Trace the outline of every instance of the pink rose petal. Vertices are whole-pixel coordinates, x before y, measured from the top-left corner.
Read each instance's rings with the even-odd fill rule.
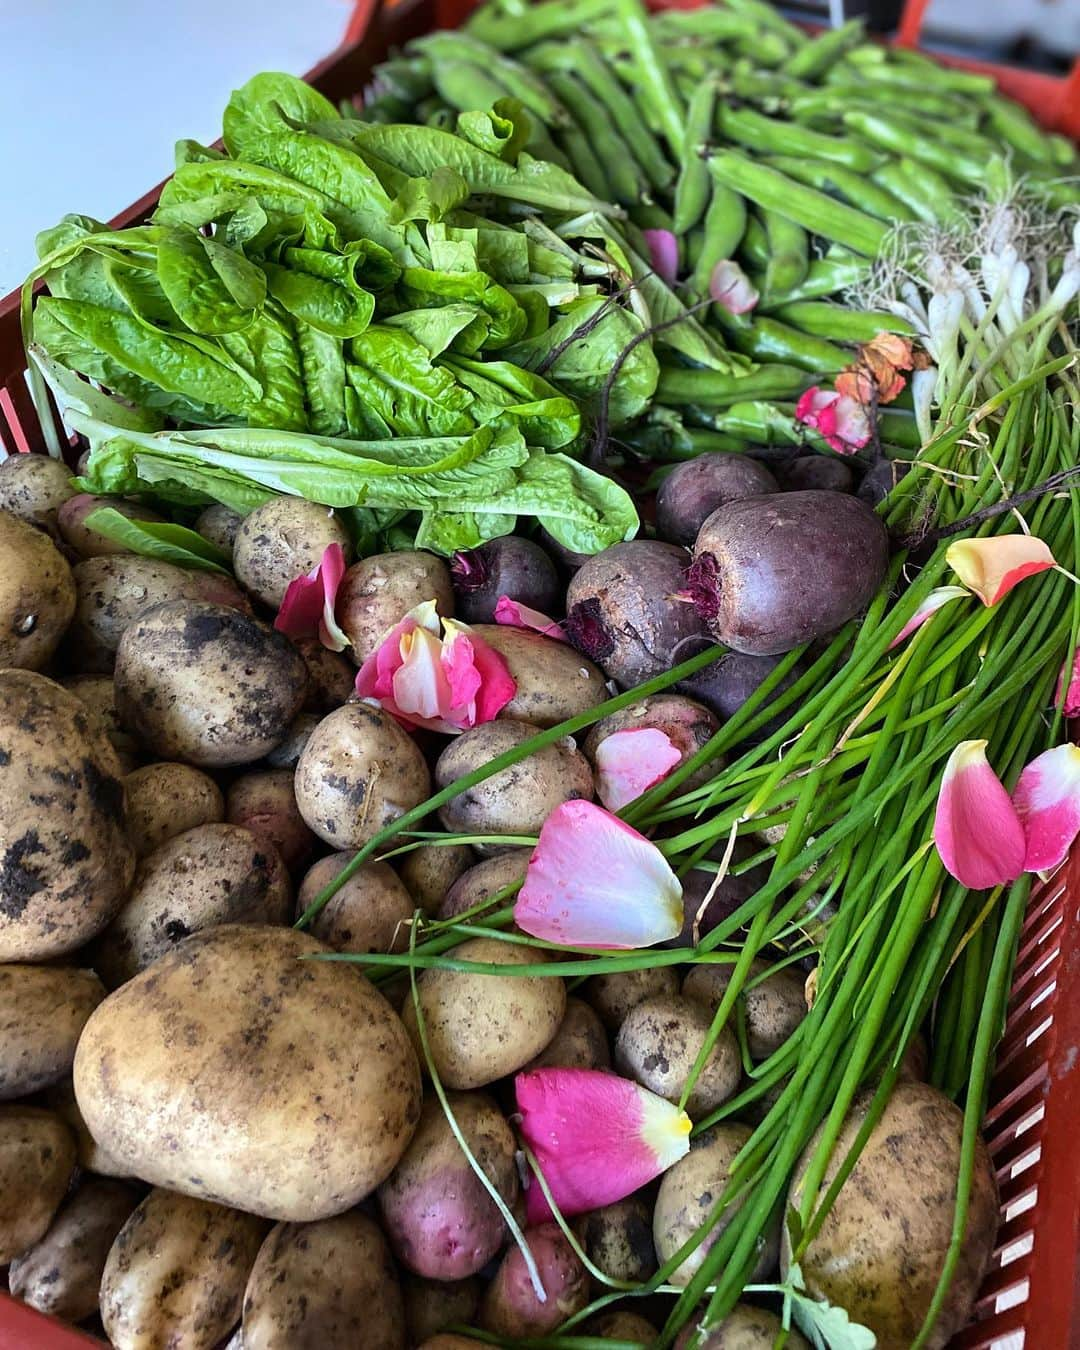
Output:
[[[633,1082],[601,1070],[551,1067],[517,1075],[515,1089],[522,1137],[535,1156],[556,1204],[566,1217],[619,1201],[659,1175],[688,1153],[691,1123],[685,1112]],[[550,1207],[539,1185],[533,1182],[526,1193],[528,1223],[532,1224],[551,1217]]]
[[[510,673],[505,658],[467,626],[451,620],[444,620],[444,627],[449,634],[461,633],[467,637],[472,660],[479,682],[475,698],[475,710],[470,725],[477,725],[493,720],[498,714],[514,697],[517,691],[517,685]]]
[[[643,727],[626,729],[612,734],[599,743],[594,757],[597,771],[597,796],[608,810],[617,812],[665,777],[682,760],[682,754],[667,734],[657,728]]]
[[[714,267],[710,279],[709,290],[712,300],[734,315],[743,314],[753,309],[759,301],[759,293],[754,288],[740,265],[732,260],[722,260]]]
[[[558,641],[569,642],[568,637],[560,624],[541,612],[526,606],[506,595],[501,595],[497,602],[494,613],[495,623],[534,631]]]
[[[440,640],[422,627],[417,627],[413,632],[403,635],[400,641],[402,661],[393,675],[393,702],[400,715],[415,719],[420,723],[449,718],[453,706],[451,688],[441,661],[442,647]]]
[[[291,637],[318,637],[324,646],[335,651],[343,651],[349,644],[348,638],[337,624],[334,613],[337,594],[346,569],[342,546],[335,542],[327,546],[318,566],[309,573],[290,582],[274,622],[274,628]]]
[[[931,591],[919,605],[912,616],[889,645],[890,650],[900,644],[927,621],[941,608],[952,600],[966,597],[970,593],[960,586],[944,586]]]
[[[959,743],[950,757],[942,778],[934,824],[934,840],[946,870],[968,888],[982,890],[1015,880],[1024,871],[1026,847],[1023,827],[1013,803],[985,757],[986,740],[971,740]]]
[[[575,800],[561,804],[546,818],[515,905],[514,920],[525,933],[554,943],[603,949],[634,949],[674,938],[683,928],[682,886],[657,847],[611,813],[587,801]]]
[[[796,420],[818,432],[836,453],[849,455],[864,447],[870,439],[871,429],[869,418],[863,405],[850,396],[813,386],[804,392],[797,402],[795,412]]]
[[[1060,705],[1065,716],[1072,718],[1080,714],[1080,646],[1074,654],[1068,685],[1065,689],[1065,681],[1068,670],[1068,661],[1064,662],[1060,671],[1054,697],[1055,705]]]
[[[670,230],[662,229],[644,229],[642,233],[648,246],[652,268],[662,280],[671,285],[677,281],[679,261],[679,247],[677,238]]]
[[[1025,871],[1040,872],[1051,870],[1063,862],[1080,829],[1080,746],[1065,744],[1042,753],[1023,769],[1013,794],[1013,802],[1023,827],[1026,840]]]
[[[850,396],[840,395],[833,407],[835,415],[835,433],[839,444],[831,447],[842,453],[851,453],[864,447],[870,441],[871,427],[867,411],[863,404]]]
[[[977,594],[987,607],[999,603],[1021,580],[1056,567],[1055,559],[1049,547],[1039,537],[1019,533],[955,541],[946,551],[946,561],[966,587]]]

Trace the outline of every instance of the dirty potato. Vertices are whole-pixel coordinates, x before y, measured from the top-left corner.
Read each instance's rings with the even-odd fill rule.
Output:
[[[436,914],[450,888],[474,863],[475,855],[468,845],[432,845],[420,846],[406,854],[400,866],[401,879],[416,905],[429,915]]]
[[[8,511],[0,509],[0,666],[39,670],[50,661],[70,623],[76,607],[76,591],[71,568],[47,534]]]
[[[514,696],[499,715],[526,721],[540,727],[550,727],[590,709],[609,697],[604,678],[599,668],[568,644],[534,632],[499,624],[478,624],[471,630],[503,657],[517,688]]]
[[[221,790],[209,775],[189,765],[172,762],[158,762],[133,770],[124,779],[127,802],[127,833],[138,858],[146,857],[171,839],[198,826],[220,822],[224,819],[225,803]]]
[[[623,1022],[616,1037],[614,1061],[618,1071],[671,1102],[678,1102],[711,1027],[712,1015],[700,1004],[680,996],[664,996],[643,1000],[632,1009]],[[736,1092],[743,1070],[734,1033],[726,1025],[708,1056],[687,1101],[686,1110],[692,1119],[699,1118],[722,1104]]]
[[[387,632],[419,604],[435,599],[440,616],[451,617],[454,612],[454,595],[449,567],[443,560],[428,552],[403,550],[368,557],[354,564],[347,571],[338,592],[335,611],[338,624],[349,639],[353,660],[360,665],[374,652]]]
[[[522,847],[511,848],[475,863],[464,872],[448,890],[437,911],[438,920],[453,918],[484,903],[507,887],[523,880],[532,849]]]
[[[0,965],[0,1101],[30,1095],[59,1081],[70,1073],[78,1038],[93,1009],[104,999],[106,990],[93,971],[55,965]]]
[[[232,548],[233,569],[242,585],[272,610],[277,610],[291,581],[314,570],[320,563],[327,546],[337,544],[343,551],[347,560],[352,551],[349,535],[331,508],[298,497],[278,496],[251,511],[238,525]]]
[[[57,513],[60,506],[77,493],[72,483],[72,471],[64,462],[49,455],[37,453],[26,454],[14,453],[0,463],[0,508],[24,520],[54,537],[58,537]]]
[[[76,1164],[76,1144],[71,1130],[55,1113],[29,1106],[11,1104],[0,1106],[0,1266],[19,1256],[44,1236],[65,1195]]]
[[[407,949],[414,905],[401,880],[387,862],[364,863],[341,887],[311,922],[309,932],[335,950],[345,952],[395,952]],[[337,877],[354,855],[346,853],[335,853],[322,858],[309,869],[299,889],[296,906],[296,918],[300,917],[327,885]]]

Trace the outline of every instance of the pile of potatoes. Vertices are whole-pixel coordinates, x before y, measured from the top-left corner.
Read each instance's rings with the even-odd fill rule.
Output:
[[[303,933],[294,921],[375,832],[498,754],[608,698],[610,672],[554,639],[492,623],[494,598],[461,584],[440,557],[415,551],[350,560],[337,614],[351,645],[345,654],[276,633],[271,622],[289,581],[315,567],[328,543],[351,544],[332,511],[295,499],[275,499],[243,519],[211,506],[196,526],[232,555],[234,576],[189,570],[125,552],[84,524],[96,502],[73,491],[66,467],[42,456],[14,456],[0,465],[0,1258],[13,1296],[127,1349],[240,1350],[461,1350],[481,1343],[448,1327],[478,1326],[501,1342],[551,1333],[603,1291],[554,1223],[526,1230],[548,1297],[539,1301],[498,1207],[471,1168],[426,1077],[415,1005],[403,980],[372,983],[357,964],[310,957],[404,950],[415,911],[445,919],[495,900],[525,874],[527,847],[428,846],[359,868]],[[677,1102],[726,986],[726,967],[668,967],[591,977],[568,992],[565,980],[424,970],[417,979],[428,1047],[460,1129],[504,1205],[524,1216],[512,1083],[520,1069],[569,1065],[617,1072]],[[801,1263],[808,1284],[874,1327],[883,1350],[903,1346],[928,1299],[948,1240],[951,1210],[930,1204],[959,1152],[959,1114],[937,1092],[912,1079],[896,1095],[822,1233]],[[518,691],[498,719],[453,738],[409,734],[390,715],[353,697],[356,668],[412,606],[434,597],[448,616],[456,607],[506,659]],[[533,836],[560,802],[594,798],[596,750],[606,736],[633,726],[660,726],[688,757],[719,725],[714,710],[681,694],[663,694],[540,751],[447,803],[430,826],[490,836]],[[573,1221],[592,1264],[617,1281],[646,1281],[706,1219],[754,1120],[738,1115],[698,1134],[688,1155],[645,1190]],[[806,1011],[805,970],[760,971],[743,1005],[750,1058],[763,1061],[796,1031]],[[989,1161],[982,1159],[961,1270],[937,1346],[963,1321],[987,1259],[996,1201]],[[696,1121],[732,1100],[745,1084],[745,1064],[732,1030],[723,1031],[688,1102]],[[598,1337],[650,1346],[671,1304],[656,1296],[607,1309],[583,1326]],[[501,588],[531,577],[540,589],[516,598],[550,607],[555,564],[531,541],[513,540],[494,551]],[[775,1312],[748,1302],[697,1340],[705,1350],[769,1346],[780,1328]],[[915,1216],[901,1228],[872,1223],[865,1196],[904,1150],[903,1183],[889,1182],[890,1204]],[[540,953],[477,936],[455,949],[464,960],[536,963]],[[755,1280],[776,1280],[786,1259],[778,1227],[761,1251]],[[705,899],[711,873],[687,879],[688,911]],[[678,1267],[672,1283],[688,1283],[708,1244]],[[861,1253],[855,1271],[836,1258],[849,1248]],[[740,902],[721,886],[709,906]],[[119,503],[131,515],[154,516],[141,503]]]

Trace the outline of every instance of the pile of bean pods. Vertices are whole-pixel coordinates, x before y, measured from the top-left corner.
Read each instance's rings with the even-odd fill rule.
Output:
[[[777,456],[815,440],[794,418],[794,403],[807,384],[841,370],[852,359],[852,346],[882,331],[911,332],[897,315],[850,307],[844,296],[865,281],[892,226],[905,222],[947,226],[961,217],[967,197],[1006,189],[1017,177],[1054,207],[1078,201],[1076,148],[1064,137],[1045,134],[1021,107],[998,94],[989,76],[940,66],[923,54],[867,41],[859,20],[811,37],[759,0],[647,14],[636,0],[550,0],[529,6],[516,1],[479,8],[462,30],[426,34],[379,67],[363,111],[364,119],[452,127],[456,113],[512,97],[525,107],[532,124],[529,150],[566,166],[596,196],[621,205],[627,216],[622,228],[632,247],[648,258],[641,230],[671,230],[678,243],[678,293],[689,302],[707,302],[698,317],[722,345],[749,358],[732,373],[685,374],[686,362],[656,339],[664,365],[650,416],[620,437],[620,446],[653,462],[690,458],[703,451],[769,446]],[[735,315],[707,301],[713,268],[725,258],[739,262],[760,297],[751,314]],[[876,448],[895,458],[919,444],[908,397],[880,413]]]

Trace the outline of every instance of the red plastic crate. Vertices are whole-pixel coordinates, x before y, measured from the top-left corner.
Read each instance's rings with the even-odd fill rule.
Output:
[[[980,1294],[972,1324],[952,1341],[950,1350],[1080,1350],[1080,1162],[1072,1135],[1080,1118],[1080,848],[1051,881],[1033,890],[1020,942],[1005,1036],[998,1048],[985,1131],[997,1172],[1001,1198],[1001,1220],[993,1263]],[[407,0],[382,9],[378,0],[361,0],[354,10],[344,44],[307,76],[315,86],[333,100],[355,94],[387,51],[430,29],[458,25],[474,6],[471,0]],[[45,451],[45,442],[27,390],[17,291],[0,302],[0,442],[9,453]],[[993,74],[1002,89],[1027,106],[1044,126],[1080,137],[1080,61],[1065,79],[982,63],[949,60],[952,64]],[[78,1350],[103,1343],[32,1310],[0,1293],[0,1350]],[[896,39],[903,45],[916,46],[928,0],[911,0]],[[140,220],[154,207],[158,187],[112,221],[117,228]]]

